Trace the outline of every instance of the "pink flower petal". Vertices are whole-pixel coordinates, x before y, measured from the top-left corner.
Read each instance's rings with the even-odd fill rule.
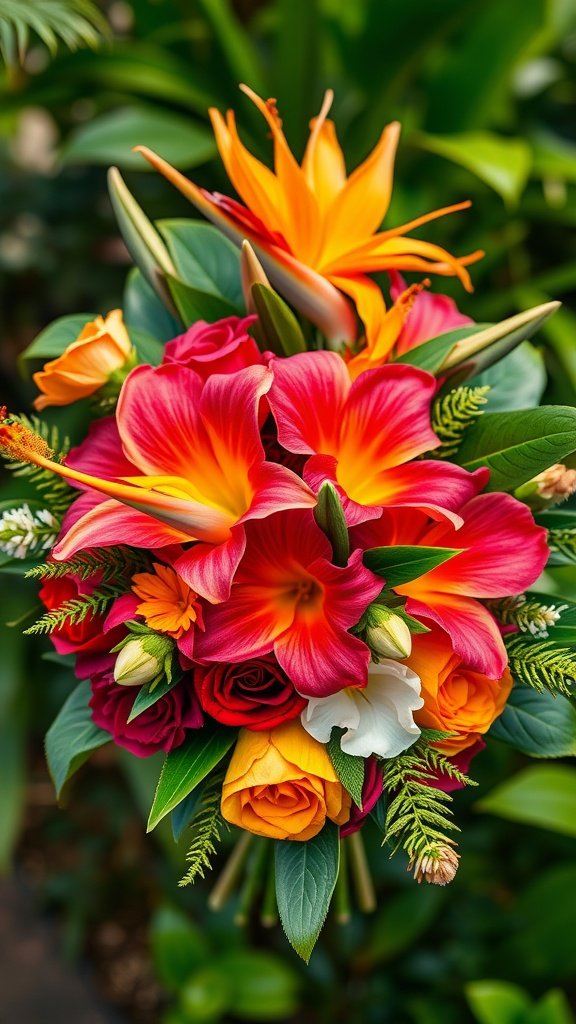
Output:
[[[508,662],[507,653],[497,624],[487,608],[473,598],[451,594],[439,593],[426,595],[423,599],[409,598],[406,603],[406,611],[415,617],[435,622],[450,636],[454,650],[468,666],[481,672],[492,679],[500,679]]]
[[[232,581],[245,549],[246,540],[243,526],[232,527],[230,539],[220,545],[196,544],[184,553],[174,564],[175,570],[195,592],[213,604],[225,601],[229,598]]]
[[[336,454],[339,445],[340,421],[350,388],[350,379],[344,362],[336,353],[322,351],[301,354],[282,359],[276,359],[271,362],[274,378],[268,399],[278,427],[278,438],[283,447],[292,452]]]

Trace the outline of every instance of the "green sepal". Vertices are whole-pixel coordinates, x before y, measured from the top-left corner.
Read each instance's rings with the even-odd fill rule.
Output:
[[[348,530],[340,498],[333,484],[329,481],[324,481],[317,495],[317,504],[314,510],[314,516],[317,524],[327,537],[332,547],[334,564],[346,567],[350,552],[350,546]]]
[[[289,356],[307,351],[305,339],[299,324],[291,309],[274,290],[260,283],[251,286],[251,294],[255,309],[259,318],[258,331],[262,337],[265,347],[279,356]]]

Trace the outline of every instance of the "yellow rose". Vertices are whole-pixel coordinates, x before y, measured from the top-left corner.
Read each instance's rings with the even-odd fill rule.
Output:
[[[454,754],[474,744],[490,727],[503,710],[512,686],[512,678],[507,668],[500,680],[490,679],[481,673],[467,667],[455,653],[446,634],[438,628],[434,628],[428,633],[414,636],[411,656],[405,661],[420,678],[422,686],[421,695],[424,700],[424,707],[413,715],[419,726],[455,734],[452,738],[433,744],[445,753]]]
[[[222,797],[222,815],[228,821],[250,832],[276,839],[305,841],[319,833],[327,818],[340,825],[348,821],[350,810],[350,797],[337,778],[325,747],[306,732],[298,720],[292,720],[267,731],[241,730],[223,786]]]
[[[77,339],[57,358],[45,364],[43,370],[33,375],[34,382],[42,393],[34,400],[34,406],[39,412],[48,406],[59,406],[66,405],[92,394],[104,385],[113,373],[121,369],[134,354],[131,342],[123,322],[121,310],[114,310],[104,318],[100,316],[85,325]]]

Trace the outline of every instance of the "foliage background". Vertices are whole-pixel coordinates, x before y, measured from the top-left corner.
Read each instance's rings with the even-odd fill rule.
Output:
[[[12,408],[27,407],[33,391],[18,369],[17,354],[51,319],[68,312],[109,310],[120,303],[129,261],[114,223],[105,185],[105,167],[115,162],[150,217],[191,216],[189,205],[129,150],[144,141],[209,188],[228,190],[207,123],[207,106],[234,107],[249,146],[268,158],[270,145],[250,105],[237,91],[238,80],[277,98],[288,138],[299,153],[326,86],[335,88],[334,116],[351,168],[371,149],[385,123],[397,117],[404,123],[390,224],[470,196],[474,208],[428,227],[425,234],[458,254],[484,247],[488,256],[473,270],[476,292],[469,297],[447,282],[461,309],[480,320],[494,320],[553,297],[565,303],[538,338],[549,373],[546,400],[573,404],[576,385],[576,146],[576,8],[572,0],[359,0],[133,0],[98,4],[32,0],[23,5],[0,1],[0,35],[6,57],[0,75],[0,366],[5,397]],[[175,888],[184,857],[168,836],[145,840],[137,808],[148,801],[151,766],[102,752],[77,783],[64,814],[53,809],[39,739],[69,687],[65,671],[43,658],[45,644],[21,640],[18,627],[3,630],[0,687],[0,861],[7,867],[14,857],[35,885],[40,906],[58,913],[63,947],[73,958],[89,957],[103,989],[134,1022],[233,1019],[276,1019],[442,1024],[568,1024],[576,969],[576,874],[573,821],[556,832],[479,813],[477,791],[456,796],[456,810],[462,829],[462,868],[450,889],[418,888],[379,846],[376,834],[366,838],[381,896],[378,913],[342,926],[331,921],[308,970],[301,969],[278,932],[266,933],[255,920],[240,930],[232,922],[234,907],[217,917],[206,910],[206,886],[185,894]],[[525,766],[524,760],[496,742],[474,765],[482,794]],[[34,589],[4,575],[2,619],[18,620],[34,604]],[[518,992],[468,986],[488,978],[513,983],[537,1000],[556,985],[565,990],[534,1010]],[[257,979],[233,1018],[219,994],[239,976]],[[274,963],[226,959],[226,950],[276,950]],[[573,569],[560,569],[547,582],[548,589],[573,596]],[[113,923],[124,937],[112,950],[98,939]],[[151,920],[156,969],[151,969],[148,944]],[[3,484],[2,499],[19,491],[11,479]],[[20,24],[26,7],[30,32],[26,41]],[[130,955],[141,965],[130,984]],[[188,913],[184,920],[166,909],[167,903]],[[42,20],[53,5],[52,29]]]

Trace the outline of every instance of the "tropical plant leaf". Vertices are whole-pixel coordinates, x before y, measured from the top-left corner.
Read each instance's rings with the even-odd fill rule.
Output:
[[[180,803],[209,773],[222,759],[235,741],[237,733],[233,730],[221,727],[213,730],[207,726],[195,733],[182,745],[168,754],[161,773],[148,822],[147,831],[152,831],[160,821]]]
[[[64,785],[78,769],[89,757],[93,751],[111,740],[110,734],[96,726],[92,720],[89,704],[91,690],[89,681],[82,681],[75,688],[67,699],[46,735],[45,747],[48,766],[58,797],[61,795]]]
[[[560,695],[555,696],[547,692],[539,692],[527,686],[518,685],[513,688],[503,712],[491,727],[490,736],[530,756],[540,758],[552,758],[568,756],[576,756],[576,710],[570,700]]]
[[[512,821],[533,825],[576,838],[576,768],[560,765],[542,764],[528,767],[498,786],[475,804],[476,810],[493,814]]]
[[[0,52],[7,65],[23,60],[32,35],[37,36],[54,55],[60,42],[72,50],[85,46],[95,47],[108,32],[107,24],[96,4],[89,0],[7,0],[0,0]]]
[[[280,919],[287,937],[296,952],[308,963],[315,944],[327,914],[339,871],[339,832],[337,826],[328,821],[319,834],[305,842],[277,841],[275,849],[276,894]]]

